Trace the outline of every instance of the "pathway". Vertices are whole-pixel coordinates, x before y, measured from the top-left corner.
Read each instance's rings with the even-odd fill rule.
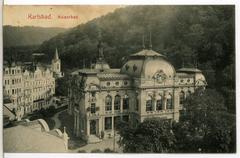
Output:
[[[83,150],[87,152],[87,153],[91,153],[92,150],[94,150],[98,149],[102,151],[103,151],[108,148],[112,150],[113,150],[113,142],[114,142],[113,138],[110,138],[106,139],[98,143],[90,144],[88,144],[84,146],[73,150],[69,150],[70,153],[76,153],[80,150]],[[122,150],[117,143],[117,141],[119,138],[118,136],[118,139],[116,135],[115,144],[115,151],[119,152],[117,153],[122,153]]]
[[[55,114],[51,119],[54,120],[55,124],[54,129],[60,128],[61,127],[61,123],[58,117],[60,113],[61,113],[67,110],[68,109],[61,111]]]

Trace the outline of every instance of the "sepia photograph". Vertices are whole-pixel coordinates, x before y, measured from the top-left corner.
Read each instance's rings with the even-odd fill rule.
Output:
[[[3,81],[3,153],[110,153],[115,154],[138,153],[173,153],[177,154],[192,153],[196,154],[207,153],[225,153],[236,154],[236,122],[235,35],[235,5],[3,5],[3,63],[2,67]]]

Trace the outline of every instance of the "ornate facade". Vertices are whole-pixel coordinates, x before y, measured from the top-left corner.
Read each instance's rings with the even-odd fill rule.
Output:
[[[69,93],[69,106],[68,113],[74,116],[74,132],[76,136],[79,136],[88,139],[90,143],[93,137],[101,138],[104,133],[104,137],[113,136],[117,121],[122,120],[128,122],[134,126],[146,119],[155,117],[177,121],[179,120],[179,112],[182,108],[183,100],[197,88],[206,86],[205,78],[200,70],[193,68],[182,68],[176,71],[174,67],[167,61],[166,57],[150,49],[144,49],[137,53],[130,55],[128,61],[123,65],[121,69],[111,69],[104,59],[101,41],[98,46],[99,52],[99,57],[94,67],[90,69],[81,69],[76,71],[71,74],[72,78],[70,82]]]
[[[26,63],[5,63],[3,70],[3,81],[4,95],[9,97],[12,103],[10,108],[9,106],[8,108],[15,111],[19,116],[18,117],[19,120],[24,114],[30,113],[36,110],[49,107],[52,103],[52,98],[55,93],[55,79],[61,76],[54,74],[61,74],[60,64],[57,51],[56,52],[52,65],[46,65],[38,64],[30,62]],[[57,61],[55,59],[57,55]],[[56,69],[52,68],[56,66]]]

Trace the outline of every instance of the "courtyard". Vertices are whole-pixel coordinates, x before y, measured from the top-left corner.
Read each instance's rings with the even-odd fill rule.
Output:
[[[55,114],[52,118],[57,126],[62,132],[64,127],[65,127],[69,137],[69,144],[68,142],[69,148],[69,152],[73,153],[82,152],[86,152],[88,153],[93,152],[97,153],[106,151],[111,152],[115,151],[116,152],[122,152],[122,151],[117,143],[118,139],[119,141],[119,136],[116,136],[114,141],[114,138],[109,138],[105,139],[100,142],[92,144],[88,144],[85,141],[78,137],[74,136],[73,131],[73,116],[69,115],[67,111],[68,110],[65,110]],[[115,146],[114,144],[115,141]]]

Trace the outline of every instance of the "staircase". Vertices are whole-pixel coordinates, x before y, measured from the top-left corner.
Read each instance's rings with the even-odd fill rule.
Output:
[[[88,143],[91,144],[98,143],[102,141],[102,140],[95,135],[90,135],[88,139]]]

